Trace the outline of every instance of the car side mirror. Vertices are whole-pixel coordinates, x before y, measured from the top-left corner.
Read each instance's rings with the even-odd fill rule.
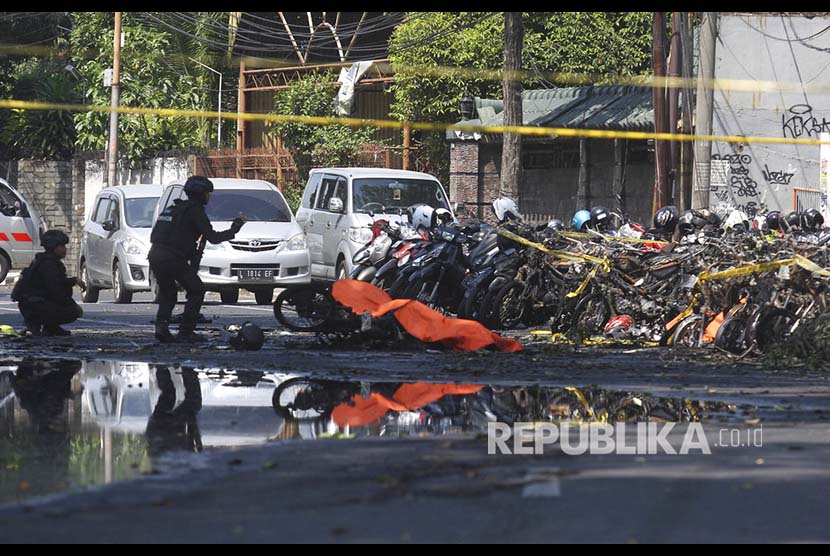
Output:
[[[116,228],[116,224],[114,220],[106,220],[102,225],[102,227],[105,231],[110,232],[114,231]]]
[[[344,209],[344,205],[342,200],[338,197],[334,197],[329,200],[328,208],[330,212],[342,213]]]

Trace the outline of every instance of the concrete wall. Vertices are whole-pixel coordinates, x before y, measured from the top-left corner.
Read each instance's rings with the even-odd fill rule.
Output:
[[[85,182],[83,163],[78,161],[39,161],[23,160],[17,162],[16,180],[13,184],[41,216],[45,229],[62,229],[71,238],[65,264],[70,275],[75,274],[83,225]]]
[[[547,169],[523,168],[518,203],[520,209],[531,221],[546,221],[552,217],[557,217],[568,223],[577,210],[598,205],[617,208],[614,179],[615,163],[613,141],[601,140],[589,140],[590,184],[588,188],[588,207],[577,206],[577,191],[580,170],[578,166]],[[482,216],[490,215],[486,205],[498,196],[501,161],[501,144],[471,141],[451,142],[450,179],[450,200],[468,203],[482,203]],[[638,160],[625,166],[622,186],[625,211],[635,220],[646,224],[652,221],[652,201],[654,174],[653,162]],[[575,142],[571,149],[577,149]],[[643,143],[639,148],[645,148]]]
[[[808,92],[798,87],[799,82],[813,85],[830,82],[830,52],[817,49],[830,49],[830,17],[804,18],[743,14],[720,16],[719,38],[716,44],[715,79],[732,79],[785,82],[797,85],[794,91],[765,91],[747,92],[715,89],[713,133],[717,135],[740,135],[785,138],[818,138],[818,133],[830,131],[830,92]],[[745,210],[766,204],[769,210],[793,211],[793,188],[819,188],[819,146],[772,144],[740,144],[714,143],[712,151],[712,179],[709,196],[710,206],[734,205]]]
[[[192,173],[193,165],[193,157],[158,158],[128,167],[119,164],[118,185],[137,184],[167,184],[174,181],[187,179]],[[85,161],[86,188],[85,195],[86,217],[88,217],[95,198],[104,186],[104,181],[106,169],[102,161]]]

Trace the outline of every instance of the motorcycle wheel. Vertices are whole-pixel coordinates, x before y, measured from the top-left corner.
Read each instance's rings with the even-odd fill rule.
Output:
[[[495,313],[497,309],[495,303],[495,299],[501,290],[510,280],[503,276],[497,276],[489,285],[480,306],[477,320],[487,327],[492,329],[497,327],[499,323],[495,322],[497,317]]]
[[[301,332],[312,332],[321,330],[336,311],[336,303],[327,287],[318,283],[291,287],[280,293],[274,303],[274,314],[277,321],[290,330]]]
[[[493,301],[493,322],[496,329],[513,329],[521,322],[525,309],[525,300],[521,298],[524,290],[524,285],[520,282],[514,280],[503,286]]]

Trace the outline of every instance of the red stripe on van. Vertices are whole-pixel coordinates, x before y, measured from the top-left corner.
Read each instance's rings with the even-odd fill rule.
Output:
[[[2,233],[0,233],[0,241],[9,241],[8,237],[6,234]]]
[[[31,243],[32,242],[32,238],[26,233],[13,233],[12,235],[15,241],[22,242],[27,242]]]

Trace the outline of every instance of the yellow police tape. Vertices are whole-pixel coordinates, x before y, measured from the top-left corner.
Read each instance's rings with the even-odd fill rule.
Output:
[[[669,244],[667,242],[663,241],[621,237],[613,236],[609,236],[601,234],[591,234],[579,232],[560,232],[560,236],[578,239],[583,239],[602,238],[608,241],[615,241],[640,244],[652,244],[664,246]]]
[[[702,272],[698,277],[699,282],[719,280],[734,278],[772,271],[782,267],[796,265],[815,274],[826,277],[830,276],[830,271],[823,269],[808,259],[799,254],[792,258],[755,264],[714,273]]]
[[[242,113],[176,109],[99,105],[82,105],[63,103],[51,103],[10,99],[0,99],[0,109],[69,111],[151,115],[167,117],[214,118],[233,119],[243,121],[261,121],[279,123],[303,123],[313,125],[343,125],[351,127],[367,127],[439,131],[479,132],[485,134],[512,134],[550,138],[555,137],[675,141],[684,142],[697,141],[751,144],[755,143],[809,145],[830,144],[830,140],[749,136],[728,136],[588,129],[526,126],[501,126],[459,123],[421,122],[389,120],[308,116],[285,114]]]
[[[565,390],[574,393],[578,399],[585,409],[589,417],[594,417],[594,411],[588,402],[584,395],[578,388],[574,387],[566,387]]]
[[[0,336],[17,336],[21,335],[11,326],[7,325],[0,325]]]
[[[589,262],[599,266],[605,272],[610,272],[610,260],[607,258],[600,258],[588,255],[555,250],[550,249],[539,243],[531,241],[505,229],[500,228],[496,230],[499,235],[516,242],[536,249],[554,257],[575,262]]]

